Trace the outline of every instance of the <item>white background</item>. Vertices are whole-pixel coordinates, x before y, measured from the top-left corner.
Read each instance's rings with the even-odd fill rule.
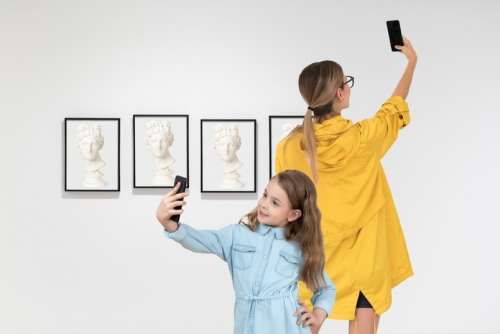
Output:
[[[0,130],[2,155],[0,205],[0,333],[42,334],[97,333],[231,333],[233,294],[226,266],[214,257],[190,253],[164,238],[153,214],[164,190],[132,190],[132,113],[189,113],[191,117],[191,194],[183,219],[199,228],[217,228],[235,222],[255,205],[257,194],[199,194],[199,118],[258,118],[259,148],[267,144],[267,115],[305,113],[306,107],[298,92],[297,77],[304,66],[316,60],[333,59],[343,65],[346,74],[356,76],[350,107],[343,116],[357,120],[372,115],[393,90],[406,64],[403,55],[390,52],[385,20],[398,18],[420,56],[409,101],[413,119],[384,161],[408,243],[416,275],[394,290],[393,307],[383,316],[379,333],[500,333],[500,295],[498,191],[500,184],[500,85],[499,4],[494,1],[254,1],[243,4],[230,1],[19,1],[2,1],[0,15]],[[122,117],[122,189],[121,193],[77,194],[63,192],[63,117]],[[268,176],[266,150],[259,149],[258,192],[262,191]],[[345,333],[345,322],[329,321],[323,333]]]
[[[97,124],[101,128],[101,132],[104,139],[104,144],[99,153],[105,165],[102,169],[105,185],[98,189],[105,189],[118,190],[118,142],[119,138],[118,133],[118,120],[83,121],[77,120],[67,120],[66,146],[67,158],[67,188],[73,190],[92,189],[83,186],[83,182],[86,172],[87,161],[82,155],[78,143],[78,127],[80,124],[87,123],[91,125]]]
[[[242,121],[238,122],[226,121],[221,122],[217,121],[203,121],[201,126],[203,126],[203,153],[203,191],[225,191],[232,190],[241,191],[254,191],[254,179],[255,173],[254,169],[256,156],[255,152],[255,123],[252,121]],[[224,162],[217,153],[215,146],[215,129],[217,125],[221,125],[225,127],[236,126],[238,127],[241,140],[241,147],[235,152],[242,167],[237,171],[240,175],[239,179],[242,184],[241,188],[228,189],[221,187],[224,177]]]
[[[169,122],[171,125],[171,130],[174,138],[172,144],[169,148],[169,152],[175,161],[170,167],[172,174],[172,182],[166,186],[172,187],[176,174],[187,178],[187,155],[188,151],[187,144],[187,117],[183,116],[159,117],[147,117],[138,115],[135,119],[135,164],[136,186],[158,186],[152,183],[156,172],[156,163],[155,158],[149,146],[146,141],[146,123],[152,120],[158,120],[162,122]]]

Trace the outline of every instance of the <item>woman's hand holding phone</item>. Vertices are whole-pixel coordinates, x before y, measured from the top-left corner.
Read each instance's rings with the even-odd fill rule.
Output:
[[[395,46],[395,48],[396,48],[402,52],[407,58],[409,63],[416,64],[417,60],[417,55],[410,41],[405,37],[403,37],[404,45],[402,46]]]

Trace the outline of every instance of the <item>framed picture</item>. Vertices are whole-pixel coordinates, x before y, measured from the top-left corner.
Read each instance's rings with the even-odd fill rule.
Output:
[[[275,174],[275,153],[277,144],[291,132],[294,128],[303,123],[303,116],[295,115],[273,115],[269,117],[269,179]]]
[[[120,118],[65,118],[64,144],[65,148],[65,191],[120,191]]]
[[[240,193],[256,193],[256,119],[201,119],[201,193],[219,193],[223,192]]]
[[[134,188],[163,188],[175,186],[174,181],[176,175],[180,175],[188,179],[187,188],[189,184],[189,115],[139,115],[135,114],[133,118],[133,180]]]

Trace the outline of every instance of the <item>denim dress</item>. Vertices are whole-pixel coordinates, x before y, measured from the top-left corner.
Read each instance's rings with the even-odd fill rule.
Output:
[[[251,231],[248,227],[242,224],[233,224],[219,230],[197,230],[185,224],[180,224],[178,230],[172,233],[165,232],[167,237],[176,241],[185,248],[198,253],[213,253],[219,257],[227,263],[231,274],[236,298],[234,310],[234,334],[280,334],[311,333],[310,328],[296,325],[297,317],[293,314],[299,306],[297,285],[303,260],[300,248],[297,244],[286,240],[284,236],[284,228],[270,226],[261,224],[255,232]],[[327,286],[314,292],[311,301],[315,308],[321,308],[329,314],[333,305],[336,291],[334,285],[326,273],[322,273]]]

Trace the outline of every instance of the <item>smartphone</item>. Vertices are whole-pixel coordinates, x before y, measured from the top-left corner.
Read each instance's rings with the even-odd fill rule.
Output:
[[[395,46],[398,45],[402,46],[405,44],[404,43],[401,31],[400,24],[399,20],[389,20],[391,21],[386,21],[389,37],[392,52],[400,52],[400,50],[396,49]]]
[[[174,184],[174,188],[180,181],[180,186],[176,194],[184,192],[186,189],[187,182],[187,178],[178,175],[175,177]],[[180,215],[175,215],[170,218],[170,219],[175,222],[178,223],[179,221]],[[181,206],[179,206],[174,208],[175,210],[179,210],[183,207]]]

